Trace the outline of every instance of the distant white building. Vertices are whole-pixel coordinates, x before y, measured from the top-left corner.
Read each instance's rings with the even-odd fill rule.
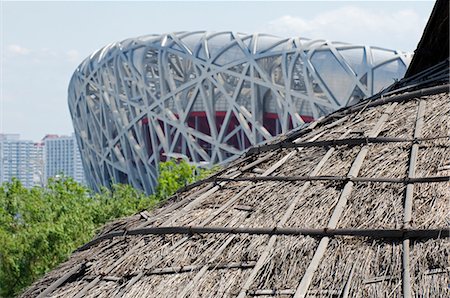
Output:
[[[30,140],[20,140],[20,134],[0,134],[0,183],[11,181],[13,177],[19,179],[25,187],[31,187],[35,185],[36,165],[35,158],[37,157],[36,144]]]
[[[34,185],[45,186],[46,182],[44,175],[44,143],[45,142],[42,141],[34,143],[34,157],[32,157],[32,161],[34,170],[33,173],[33,177]]]
[[[43,140],[44,146],[44,175],[46,182],[49,178],[64,174],[62,175],[73,177],[75,181],[85,184],[85,178],[80,155],[75,136],[73,134],[69,136],[47,135]]]

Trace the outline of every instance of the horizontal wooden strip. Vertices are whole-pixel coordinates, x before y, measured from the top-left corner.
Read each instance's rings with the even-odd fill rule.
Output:
[[[345,236],[393,239],[436,239],[449,237],[450,231],[448,228],[431,229],[325,229],[283,228],[272,228],[224,227],[185,226],[173,226],[169,227],[152,227],[122,231],[115,231],[101,236],[79,248],[78,251],[84,250],[99,242],[116,237],[136,235],[157,235],[180,234],[238,234],[261,235],[275,235],[298,236],[326,237]]]
[[[294,295],[295,293],[295,289],[260,289],[256,290],[251,290],[247,291],[247,294],[250,296],[269,296],[288,295]]]
[[[80,273],[86,265],[87,264],[83,263],[75,266],[50,285],[37,296],[37,298],[43,298],[48,296],[56,289],[67,282],[70,279],[74,276],[80,274]]]
[[[411,178],[407,177],[403,178],[377,177],[357,177],[335,176],[266,176],[244,177],[229,178],[225,177],[219,177],[215,176],[198,181],[185,187],[184,190],[188,190],[206,183],[213,183],[217,184],[224,181],[231,182],[249,181],[253,182],[268,181],[279,181],[283,182],[296,181],[327,181],[346,182],[351,181],[357,183],[367,183],[371,182],[378,183],[400,183],[404,184],[419,183],[433,183],[446,182],[450,181],[450,176],[441,176],[419,177]]]
[[[362,109],[374,107],[382,105],[389,103],[398,102],[405,102],[416,98],[420,98],[420,97],[433,95],[446,92],[450,92],[450,87],[449,83],[444,85],[441,85],[424,88],[414,91],[402,93],[397,95],[389,96],[382,95],[380,98],[373,100],[365,100],[350,108],[344,111],[348,113],[353,113]]]
[[[264,152],[287,148],[310,147],[324,147],[347,146],[352,146],[372,144],[397,143],[418,143],[428,141],[443,139],[450,139],[450,136],[440,136],[436,137],[422,138],[413,139],[409,138],[387,137],[371,137],[351,138],[341,139],[323,140],[307,142],[281,142],[279,143],[262,145],[250,148],[247,152],[248,155],[262,153]]]
[[[388,275],[384,276],[374,277],[373,278],[367,279],[363,281],[363,284],[370,284],[382,282],[391,280],[396,279],[400,279],[402,275],[396,275],[394,276]],[[423,275],[431,275],[442,274],[446,274],[450,272],[450,267],[445,267],[447,268],[436,268],[430,269],[424,272],[423,271]]]
[[[144,270],[144,275],[157,275],[170,274],[185,273],[199,270],[205,266],[205,263],[200,265],[177,266],[161,268],[148,269]],[[234,269],[246,269],[253,268],[257,262],[253,261],[247,261],[245,262],[217,263],[208,265],[208,270]],[[102,280],[107,281],[117,282],[121,281],[125,279],[129,279],[133,277],[133,275],[122,276],[124,277],[107,275],[102,277]],[[85,280],[94,280],[98,276],[87,275],[82,278]]]
[[[197,265],[179,266],[163,268],[152,269],[145,272],[145,275],[156,275],[165,274],[178,273],[189,272],[199,270],[205,266],[205,264],[200,264],[202,265]],[[226,264],[211,264],[208,266],[208,270],[233,269],[244,269],[253,268],[257,262],[253,261],[249,261],[247,262],[234,262]]]
[[[256,290],[250,290],[246,293],[250,296],[271,296],[290,295],[294,295],[296,291],[295,289],[260,289]],[[308,293],[310,295],[322,295],[333,296],[340,295],[342,291],[334,290],[328,290],[325,289],[321,290],[309,290]]]
[[[241,177],[233,178],[219,177],[215,177],[206,182],[216,182],[229,181],[236,182],[249,181],[253,182],[268,181],[278,181],[282,182],[297,181],[326,181],[347,182],[349,181],[354,182],[367,183],[371,182],[380,183],[401,183],[405,184],[420,183],[427,183],[450,182],[450,176],[432,176],[428,177],[404,178],[375,177],[357,177],[335,176],[258,176],[254,177]]]
[[[309,126],[299,128],[290,132],[286,136],[288,140],[292,140],[308,134],[318,127],[318,129],[332,122],[347,116],[350,114],[372,107],[374,107],[388,103],[399,102],[404,102],[425,96],[438,94],[446,92],[450,92],[450,85],[448,84],[419,89],[421,90],[401,93],[386,97],[379,93],[371,97],[364,100],[353,106],[339,110],[323,118],[311,123]]]

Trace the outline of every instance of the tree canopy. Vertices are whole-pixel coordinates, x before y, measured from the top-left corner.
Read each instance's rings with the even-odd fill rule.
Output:
[[[185,162],[168,161],[160,164],[160,171],[159,184],[155,194],[148,196],[128,185],[114,184],[111,190],[105,188],[99,193],[93,193],[85,186],[79,184],[69,177],[49,180],[47,187],[36,187],[29,189],[23,187],[19,180],[3,183],[0,188],[0,297],[11,297],[19,293],[22,289],[66,259],[77,248],[91,239],[103,224],[114,219],[130,215],[142,210],[151,208],[171,195],[178,189],[210,174],[213,170],[199,170]]]

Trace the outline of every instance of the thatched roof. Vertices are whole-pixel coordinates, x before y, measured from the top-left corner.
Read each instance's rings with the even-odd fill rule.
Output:
[[[422,56],[430,38],[434,44],[448,43],[448,34],[438,34],[438,40],[431,33],[443,19],[438,8],[446,1],[438,1],[416,53],[416,71],[410,71],[408,77],[379,94],[352,107],[341,110],[267,144],[249,150],[247,154],[214,176],[190,186],[179,192],[161,207],[110,223],[96,238],[77,250],[70,259],[32,285],[22,297],[244,297],[249,296],[272,297],[445,297],[449,297],[450,246],[448,240],[450,232],[450,108],[448,55],[446,60],[418,74],[431,59]]]
[[[162,206],[109,224],[98,237],[75,252],[69,260],[31,286],[22,296],[83,297],[219,297],[225,296],[300,297],[312,296],[335,297],[364,297],[411,296],[442,297],[448,295],[450,247],[448,243],[450,194],[450,101],[448,85],[448,66],[443,65],[447,78],[433,81],[432,87],[428,87],[435,71],[419,77],[398,89],[389,91],[312,123],[305,129],[295,131],[272,142],[253,149],[221,172],[178,193]]]

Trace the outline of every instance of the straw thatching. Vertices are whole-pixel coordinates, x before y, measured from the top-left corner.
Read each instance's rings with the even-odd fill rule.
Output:
[[[161,207],[110,223],[95,239],[75,252],[69,260],[31,286],[22,296],[27,297],[240,297],[398,297],[403,296],[448,297],[450,247],[448,240],[450,193],[450,103],[448,86],[435,82],[433,87],[423,88],[409,82],[413,88],[403,86],[317,121],[308,127],[251,150],[223,171],[178,193]],[[448,61],[443,68],[448,74]]]

